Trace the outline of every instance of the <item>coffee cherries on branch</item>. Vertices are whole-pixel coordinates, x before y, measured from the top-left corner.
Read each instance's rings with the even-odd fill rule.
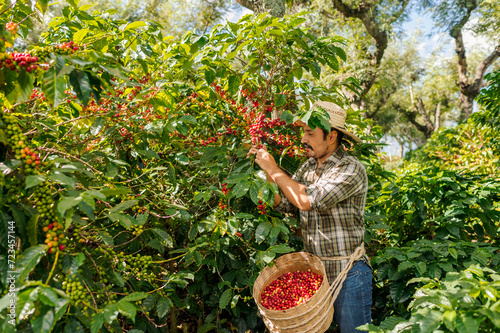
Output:
[[[14,35],[17,34],[19,28],[17,23],[11,22],[9,22],[5,25],[5,29],[9,31],[10,33]]]
[[[0,68],[6,67],[13,71],[23,69],[30,73],[38,68],[39,65],[37,64],[38,60],[38,56],[31,56],[28,52],[20,53],[12,52],[14,53],[0,53]]]

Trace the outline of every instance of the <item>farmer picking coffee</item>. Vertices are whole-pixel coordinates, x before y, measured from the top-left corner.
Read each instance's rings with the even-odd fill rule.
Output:
[[[305,251],[318,256],[324,264],[329,282],[332,283],[347,265],[349,256],[353,254],[357,248],[362,247],[365,231],[364,222],[365,206],[368,184],[365,167],[358,159],[348,154],[343,143],[343,139],[361,142],[359,138],[345,129],[346,111],[335,103],[318,100],[312,107],[298,122],[303,128],[302,143],[309,159],[301,165],[291,178],[280,169],[272,155],[263,148],[252,147],[247,155],[255,155],[255,161],[266,174],[268,180],[277,184],[282,195],[275,195],[274,208],[281,212],[294,212],[299,214]],[[342,333],[357,332],[356,327],[371,322],[372,284],[372,274],[368,257],[364,253],[349,271],[339,292],[335,293],[334,318]]]

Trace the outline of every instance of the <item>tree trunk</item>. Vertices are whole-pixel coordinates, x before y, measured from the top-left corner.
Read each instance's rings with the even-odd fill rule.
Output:
[[[240,5],[252,11],[257,15],[267,12],[271,15],[277,17],[283,17],[286,11],[285,4],[285,0],[236,0]]]
[[[438,105],[436,106],[435,115],[435,119],[434,124],[435,130],[439,129],[441,125],[440,123],[441,111],[441,102],[438,102]]]
[[[423,133],[426,139],[430,138],[430,137],[435,129],[434,125],[431,121],[425,110],[425,108],[421,99],[418,99],[418,102],[416,106],[416,110],[411,111],[402,106],[397,104],[393,104],[393,108],[403,115],[405,115],[410,122],[417,130]],[[418,114],[422,116],[424,120],[424,124],[420,124],[416,119]]]
[[[333,7],[348,18],[356,18],[361,20],[369,35],[373,38],[375,47],[374,52],[368,54],[368,58],[371,69],[371,74],[365,79],[360,82],[362,89],[360,96],[352,95],[352,103],[359,108],[363,98],[369,91],[373,85],[378,75],[378,69],[388,44],[390,29],[391,24],[401,17],[410,0],[400,0],[400,9],[392,18],[389,22],[380,23],[377,19],[378,12],[376,9],[377,3],[374,1],[359,1],[357,6],[350,6],[343,0],[332,0]]]
[[[458,57],[458,68],[460,99],[459,97],[461,111],[459,117],[459,121],[466,121],[473,111],[473,102],[475,98],[479,93],[483,85],[484,75],[489,66],[500,57],[500,44],[495,47],[494,51],[481,62],[477,69],[474,77],[471,82],[469,81],[467,60],[463,38],[462,30],[466,23],[468,22],[472,12],[479,6],[476,0],[468,2],[467,12],[464,16],[461,21],[454,25],[450,31],[450,36],[455,39],[455,51]]]

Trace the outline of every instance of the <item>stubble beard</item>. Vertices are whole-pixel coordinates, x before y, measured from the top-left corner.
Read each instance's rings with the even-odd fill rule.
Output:
[[[325,157],[329,155],[331,153],[328,151],[328,147],[321,153],[322,152],[318,152],[322,155],[318,156],[315,156],[317,151],[314,150],[311,146],[307,144],[303,144],[304,148],[308,149],[306,151],[307,156],[310,157],[317,159],[315,160],[320,160]]]

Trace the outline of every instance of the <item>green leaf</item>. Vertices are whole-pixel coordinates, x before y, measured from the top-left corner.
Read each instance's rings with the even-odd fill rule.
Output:
[[[424,275],[427,270],[427,266],[425,262],[422,261],[417,263],[416,267],[420,275]]]
[[[229,303],[231,300],[233,296],[233,290],[231,289],[226,289],[222,294],[219,300],[219,308],[222,309],[226,308],[226,307]]]
[[[23,70],[19,73],[17,84],[18,82],[19,96],[17,99],[17,102],[23,102],[29,99],[31,94],[32,93],[34,84],[33,83],[33,79],[32,75],[27,72]]]
[[[53,288],[49,288],[42,286],[39,287],[38,299],[44,303],[45,304],[54,307],[57,305],[58,301],[58,297],[56,293],[51,289]]]
[[[398,272],[400,272],[413,267],[414,266],[413,262],[407,261],[402,261],[398,266]]]
[[[216,326],[214,324],[210,323],[205,323],[198,329],[196,333],[204,333],[209,332],[216,328]]]
[[[58,171],[52,171],[50,175],[49,174],[49,179],[50,179],[62,185],[64,185],[68,186],[72,188],[76,185],[76,182],[74,178],[72,177],[67,176],[63,173]]]
[[[131,319],[134,323],[135,321],[136,311],[137,311],[136,307],[131,303],[122,300],[121,300],[117,303],[118,310],[122,315],[127,317]]]
[[[127,188],[103,188],[103,189],[99,191],[106,197],[108,197],[114,195],[126,194],[130,192],[131,190]]]
[[[20,256],[16,262],[16,270],[19,272],[17,276],[18,281],[22,282],[27,278],[29,274],[36,266],[39,262],[41,258],[45,253],[46,245],[37,245],[29,248],[24,251]]]
[[[101,132],[105,125],[106,120],[105,119],[104,117],[98,117],[92,124],[90,128],[90,133],[94,136],[95,136]]]
[[[145,298],[149,295],[148,294],[144,292],[135,292],[123,297],[120,301],[120,302],[125,301],[129,302],[133,301],[137,301]]]
[[[225,182],[228,184],[235,184],[240,183],[246,181],[248,181],[250,177],[248,174],[232,174],[227,177],[226,178]]]
[[[239,90],[240,83],[240,79],[238,75],[237,77],[236,75],[234,76],[230,76],[228,79],[228,91],[231,95],[235,95]]]
[[[123,33],[124,32],[128,30],[137,29],[141,27],[147,26],[147,23],[146,23],[142,21],[137,21],[130,23],[123,29]]]
[[[151,150],[138,150],[137,152],[141,155],[146,157],[149,158],[160,158],[158,154],[155,151]]]
[[[70,276],[76,274],[78,270],[78,269],[84,262],[86,257],[83,253],[79,253],[73,256],[67,255],[63,257],[62,263],[63,267],[63,271],[66,275]]]
[[[205,70],[205,79],[208,85],[209,85],[214,81],[216,77],[216,73],[212,69],[208,68],[206,69]]]
[[[482,212],[478,213],[478,215],[483,223],[483,226],[485,230],[490,237],[495,238],[497,235],[497,231],[498,229],[496,225],[495,221],[494,221],[488,217],[488,215]]]
[[[82,103],[83,106],[86,106],[91,98],[92,92],[91,84],[89,78],[88,73],[76,69],[71,72],[70,77],[70,82],[78,98]],[[87,29],[81,29],[84,30],[89,30]]]
[[[55,322],[55,317],[53,309],[49,308],[45,313],[41,312],[39,315],[35,315],[35,316],[32,321],[32,328],[34,333],[47,333],[51,332],[54,326]]]
[[[2,129],[0,129],[0,143],[4,144],[6,146],[8,145],[8,141],[7,136],[4,130]]]
[[[149,294],[142,302],[142,306],[145,310],[146,311],[151,311],[156,303],[159,297],[159,294],[157,293],[152,293],[154,294]]]
[[[63,333],[83,333],[85,332],[83,326],[74,318],[69,318],[69,321],[66,323],[65,328]]]
[[[0,299],[0,312],[7,308],[11,303],[12,295],[8,294],[10,293],[8,291],[7,294]]]
[[[76,44],[80,44],[84,39],[90,30],[87,28],[83,28],[85,29],[80,29],[80,30],[73,34],[73,40]]]
[[[56,58],[55,66],[51,66],[45,73],[43,78],[42,83],[43,92],[48,102],[52,104],[53,108],[57,107],[65,98],[65,94],[66,84],[64,79],[64,75],[70,72],[74,67],[72,66],[66,66],[65,60],[61,56]]]
[[[265,264],[269,264],[275,257],[276,255],[274,252],[270,251],[259,251],[257,256],[257,260],[260,261]]]
[[[456,249],[454,248],[449,247],[451,248],[448,249],[451,256],[455,259],[459,258],[458,257],[458,253]]]
[[[281,114],[280,119],[281,121],[285,121],[287,125],[288,125],[294,122],[295,117],[294,116],[288,109]]]
[[[303,74],[303,70],[302,66],[298,66],[293,72],[293,76],[294,75],[296,79],[300,80],[302,78]]]
[[[232,196],[235,198],[239,198],[243,196],[247,193],[250,188],[250,182],[240,182],[235,185],[232,190]]]
[[[287,253],[294,252],[295,250],[295,249],[285,244],[278,244],[280,245],[273,246],[268,249],[268,250],[273,252],[276,253]]]
[[[456,328],[458,332],[477,333],[479,330],[479,319],[473,317],[473,313],[467,312],[459,314],[461,315],[456,319]]]
[[[30,175],[26,177],[25,184],[25,189],[27,189],[38,185],[44,182],[44,181],[48,178],[42,175]]]
[[[58,203],[57,208],[58,212],[62,215],[68,210],[77,205],[78,205],[78,203],[82,201],[82,196],[77,196],[79,197],[63,197]]]
[[[37,236],[38,228],[38,223],[40,215],[37,213],[38,214],[33,214],[28,222],[27,231],[28,235],[28,239],[31,245],[34,246],[38,244]]]
[[[266,222],[261,222],[256,229],[255,234],[255,238],[257,243],[261,243],[264,239],[265,240],[270,231],[272,227],[272,226],[270,223]]]
[[[260,199],[259,198],[259,192],[260,188],[258,184],[254,182],[254,183],[251,184],[249,192],[251,200],[257,205]]]
[[[91,327],[90,329],[91,333],[96,333],[100,332],[100,330],[104,323],[104,317],[102,312],[100,313],[98,313],[92,317],[91,323]]]
[[[412,293],[412,289],[411,288],[407,288],[406,283],[406,281],[393,281],[390,286],[390,295],[394,301],[394,302],[399,303],[401,303],[407,300],[411,297]]]
[[[118,307],[117,303],[108,303],[102,312],[104,320],[109,324],[110,324],[117,318],[119,314]]]
[[[49,0],[37,0],[36,3],[36,7],[44,14],[46,11],[48,6]]]
[[[149,229],[160,237],[161,244],[166,247],[173,247],[173,240],[171,236],[164,230],[156,228]]]
[[[113,239],[113,238],[110,234],[105,231],[100,231],[98,232],[101,239],[104,243],[105,244],[109,246],[113,246],[115,245]]]
[[[114,281],[118,286],[123,287],[125,286],[125,282],[122,276],[117,272],[113,270],[112,269],[111,276],[114,280]]]
[[[138,225],[137,221],[131,216],[126,214],[120,213],[113,213],[108,216],[111,221],[116,222],[114,221],[119,221],[121,225],[127,229],[131,228],[132,225]]]
[[[164,317],[168,312],[170,307],[172,306],[172,302],[169,298],[165,297],[161,297],[158,301],[156,305],[156,311],[160,319]]]
[[[438,311],[430,310],[431,311],[427,311],[420,316],[419,317],[419,324],[421,332],[434,332],[440,325],[442,321],[442,317],[443,315],[442,313]]]
[[[284,94],[278,94],[275,99],[275,106],[278,107],[284,105],[285,105],[286,101],[286,95]]]
[[[121,212],[135,205],[138,201],[139,200],[127,200],[117,205],[111,209],[110,208],[110,213],[116,213]]]
[[[443,316],[443,320],[446,327],[452,332],[456,331],[455,330],[457,313],[453,310],[448,310],[444,312]]]

